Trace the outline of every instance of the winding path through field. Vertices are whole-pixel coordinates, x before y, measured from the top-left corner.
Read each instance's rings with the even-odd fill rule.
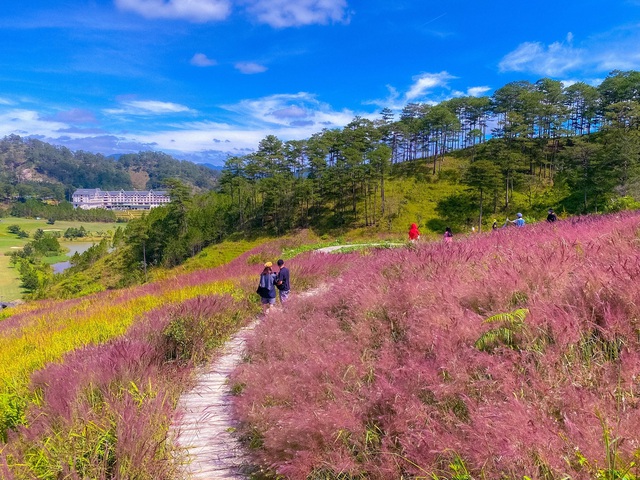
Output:
[[[196,386],[181,397],[178,407],[178,421],[173,427],[175,434],[174,444],[184,453],[182,478],[194,480],[239,480],[248,478],[251,467],[247,453],[233,434],[236,424],[232,416],[232,396],[228,382],[229,376],[241,360],[246,340],[260,320],[256,320],[233,336],[225,345],[221,356],[198,373],[198,380]],[[360,245],[343,245],[321,248],[317,252],[326,253]],[[325,284],[302,293],[300,297],[314,295],[327,288]]]
[[[247,478],[248,465],[246,452],[232,433],[235,425],[232,415],[230,388],[227,382],[229,376],[241,359],[246,339],[257,323],[257,320],[241,330],[225,344],[223,354],[198,375],[198,383],[193,389],[182,396],[177,409],[181,414],[179,425],[175,426],[177,436],[175,443],[186,455],[183,478],[209,480],[238,480]]]

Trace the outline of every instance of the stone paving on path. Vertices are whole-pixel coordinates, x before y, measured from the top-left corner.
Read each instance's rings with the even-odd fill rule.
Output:
[[[249,468],[246,453],[232,433],[235,425],[232,415],[230,387],[226,381],[241,359],[246,339],[257,323],[255,322],[241,330],[225,345],[223,355],[199,373],[197,385],[181,397],[178,407],[178,412],[183,414],[178,425],[174,427],[176,437],[175,444],[186,455],[182,478],[194,480],[238,480],[247,478],[245,471]]]

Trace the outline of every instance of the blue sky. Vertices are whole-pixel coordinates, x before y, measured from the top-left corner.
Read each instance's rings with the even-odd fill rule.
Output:
[[[499,0],[494,2],[406,0],[34,0],[22,2],[8,0],[0,12],[0,136],[16,133],[71,148],[107,154],[159,149],[182,159],[221,164],[228,155],[242,155],[255,149],[262,138],[271,133],[284,140],[306,138],[324,128],[342,127],[356,116],[375,118],[384,106],[398,111],[409,102],[438,102],[458,95],[488,95],[512,80],[535,81],[546,76],[567,82],[583,81],[596,85],[613,69],[640,70],[640,0],[590,1],[566,0],[550,4]]]

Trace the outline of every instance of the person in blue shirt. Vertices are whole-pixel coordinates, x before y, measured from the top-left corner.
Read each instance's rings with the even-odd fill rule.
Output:
[[[525,221],[523,217],[522,213],[517,213],[516,216],[517,218],[514,220],[509,222],[514,223],[516,227],[524,227],[526,222]]]
[[[276,286],[278,290],[281,304],[284,304],[287,300],[290,293],[290,273],[288,268],[284,266],[284,260],[280,258],[277,262],[279,269],[276,279]]]

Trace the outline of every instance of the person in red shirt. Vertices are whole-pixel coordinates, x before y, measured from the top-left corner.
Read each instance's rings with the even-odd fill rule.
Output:
[[[414,223],[412,223],[409,232],[409,241],[414,242],[419,239],[420,235],[417,225]]]

